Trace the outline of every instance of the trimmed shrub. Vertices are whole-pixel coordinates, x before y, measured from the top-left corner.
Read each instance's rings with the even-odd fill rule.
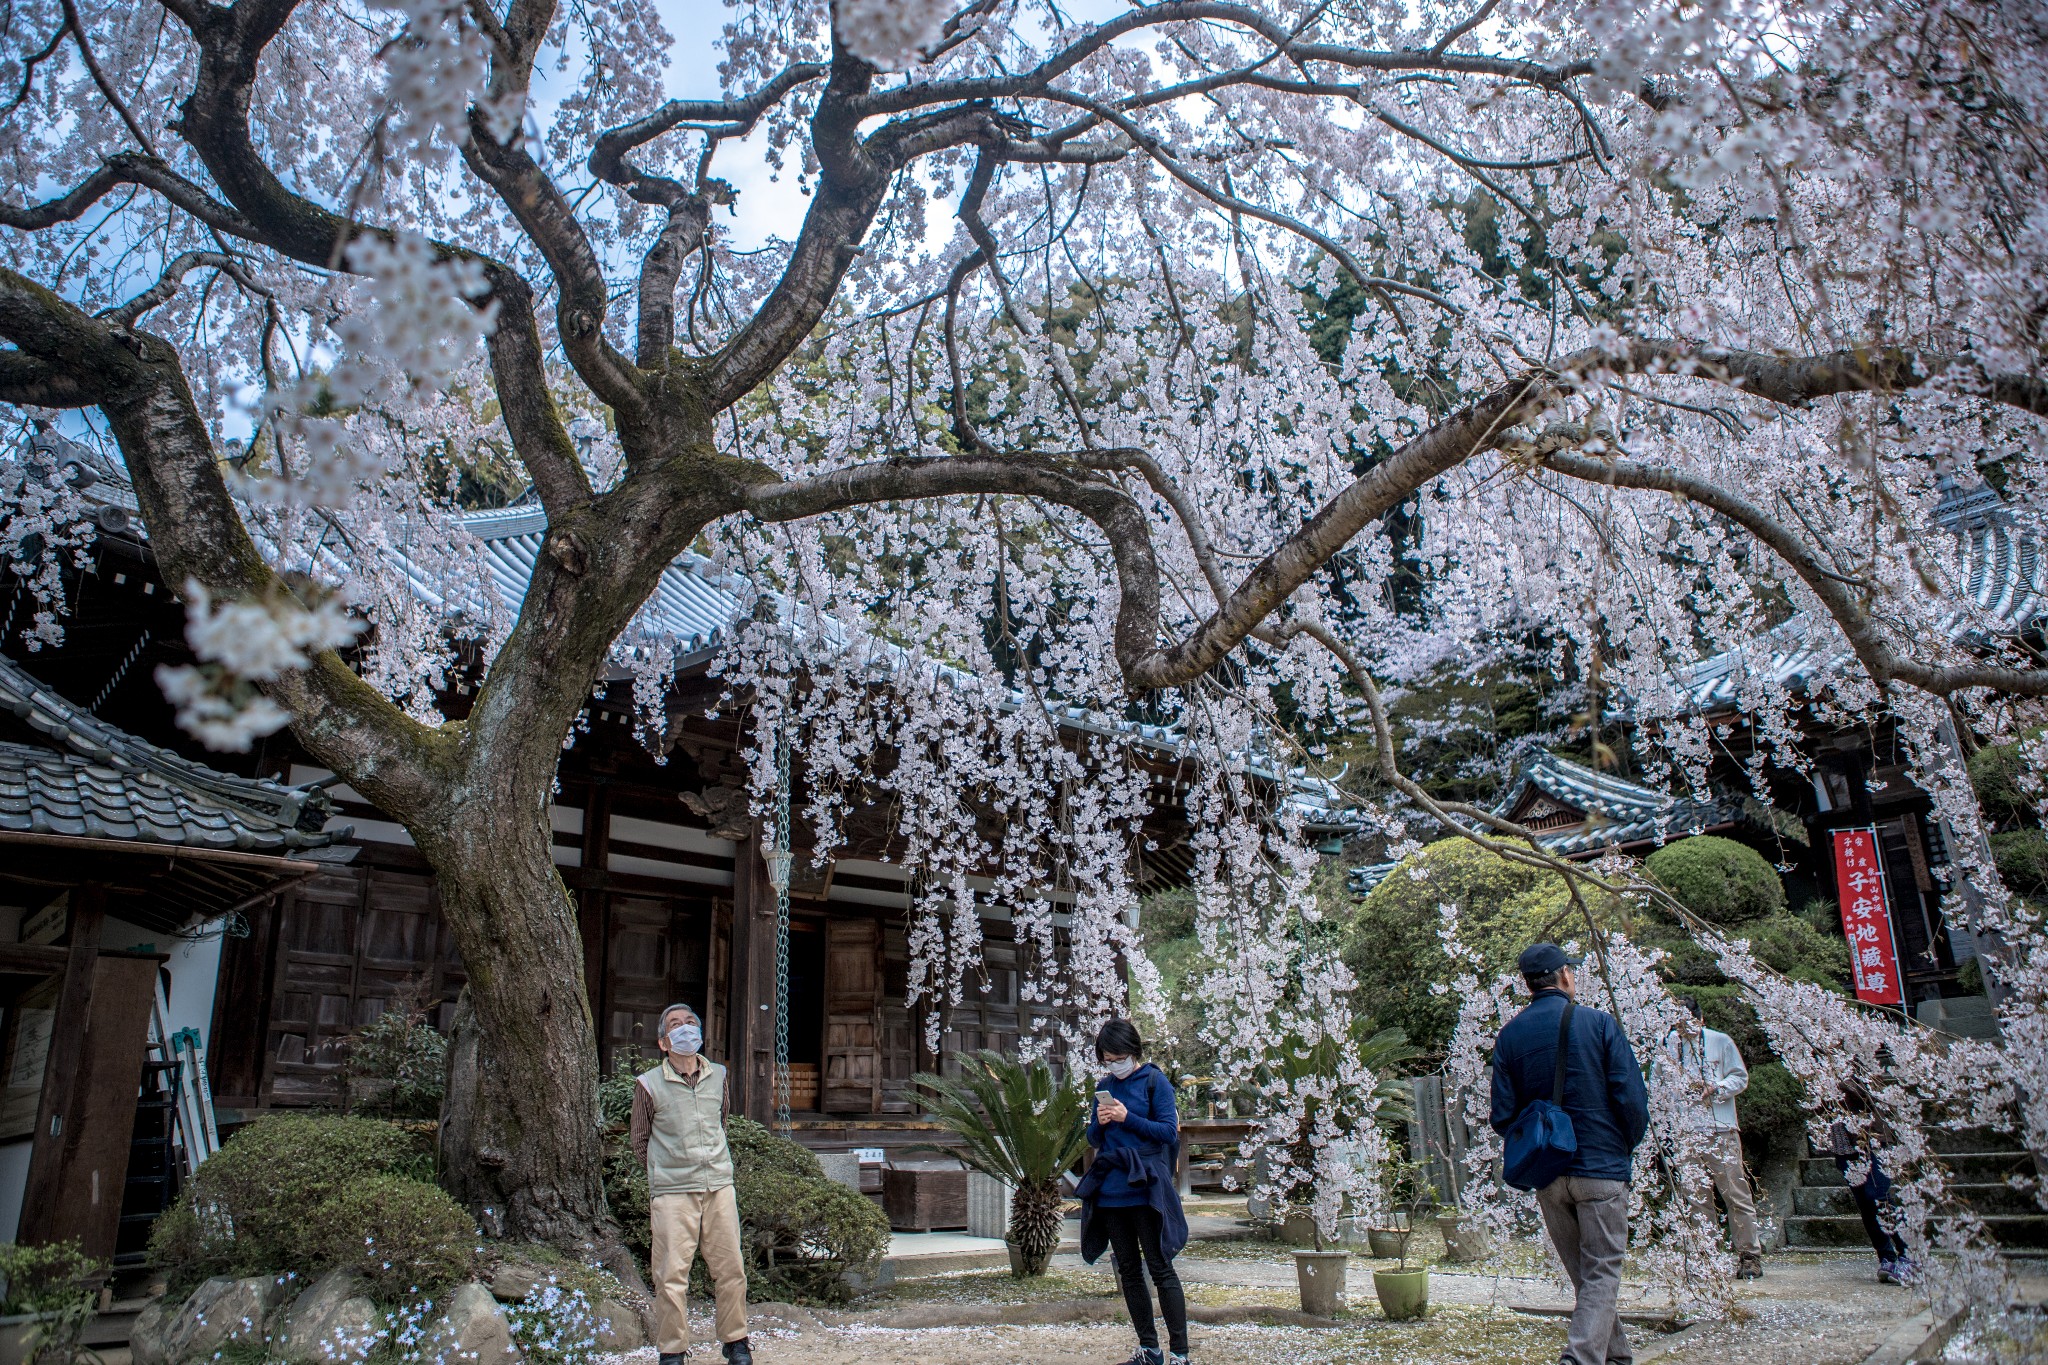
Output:
[[[1851,977],[1851,964],[1847,941],[1839,935],[1822,935],[1807,919],[1787,913],[1774,914],[1740,926],[1740,936],[1748,940],[1757,959],[1789,977],[1839,990],[1848,988]]]
[[[1434,1052],[1446,1045],[1455,1027],[1459,1002],[1455,995],[1433,993],[1432,983],[1448,980],[1457,969],[1445,953],[1439,936],[1441,904],[1457,905],[1461,942],[1481,952],[1487,975],[1512,969],[1521,951],[1546,930],[1558,939],[1584,937],[1584,927],[1572,905],[1562,876],[1511,862],[1459,836],[1436,841],[1404,860],[1358,905],[1342,956],[1359,983],[1355,998],[1380,1026],[1401,1028],[1418,1047]],[[1610,907],[1594,904],[1595,915],[1604,915]]]
[[[1646,861],[1647,870],[1688,910],[1713,924],[1730,925],[1781,912],[1785,907],[1784,887],[1773,868],[1759,853],[1743,844],[1717,836],[1707,835],[1684,838],[1652,853]]]
[[[1970,757],[1967,766],[1968,774],[1981,808],[1989,819],[1996,823],[2029,818],[2033,813],[2038,795],[2029,792],[2021,785],[2030,775],[2018,742],[1982,748]]]
[[[1773,1060],[1751,1066],[1749,1087],[1738,1099],[1738,1112],[1745,1146],[1760,1156],[1767,1152],[1796,1155],[1802,1150],[1806,1130],[1805,1093],[1801,1082],[1780,1062]]]
[[[326,1263],[310,1232],[320,1206],[375,1177],[412,1177],[431,1156],[422,1153],[417,1136],[388,1123],[365,1118],[271,1113],[237,1131],[195,1173],[183,1197],[154,1225],[150,1245],[150,1263],[165,1271],[175,1292],[214,1275],[262,1275],[320,1270]],[[438,1193],[431,1184],[411,1178],[410,1183]]]
[[[2008,886],[2019,895],[2032,898],[2048,895],[2048,833],[2040,829],[2027,828],[1991,834],[1989,838],[1996,867]]]
[[[352,1184],[316,1206],[305,1219],[305,1243],[312,1256],[311,1269],[349,1268],[363,1278],[374,1300],[389,1302],[434,1293],[469,1276],[475,1263],[477,1228],[466,1212],[437,1186],[401,1176],[374,1175]]]
[[[825,1177],[814,1154],[747,1118],[732,1117],[727,1120],[728,1139],[734,1158],[736,1195],[747,1253],[750,1296],[767,1299],[836,1300],[846,1297],[843,1271],[871,1272],[886,1250],[889,1234],[887,1219],[870,1199]]]

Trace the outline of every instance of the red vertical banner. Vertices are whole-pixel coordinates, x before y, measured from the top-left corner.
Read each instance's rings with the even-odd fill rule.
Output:
[[[1884,876],[1874,827],[1834,831],[1834,853],[1842,924],[1850,949],[1855,990],[1859,998],[1868,1003],[1901,1005],[1904,1000]]]

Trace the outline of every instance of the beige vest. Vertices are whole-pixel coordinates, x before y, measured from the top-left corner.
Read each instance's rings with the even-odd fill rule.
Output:
[[[649,1196],[721,1190],[733,1184],[733,1165],[723,1124],[725,1068],[700,1057],[703,1068],[694,1087],[679,1079],[663,1062],[637,1077],[653,1101],[653,1118],[648,1148]]]

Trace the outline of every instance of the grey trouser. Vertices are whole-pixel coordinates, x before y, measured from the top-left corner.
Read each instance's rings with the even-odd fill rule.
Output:
[[[1622,1181],[1561,1176],[1538,1191],[1538,1199],[1548,1233],[1577,1293],[1564,1360],[1579,1365],[1632,1365],[1633,1356],[1617,1312],[1622,1263],[1628,1237],[1629,1185]]]
[[[1738,1255],[1757,1255],[1761,1252],[1759,1227],[1751,1186],[1744,1167],[1739,1130],[1728,1129],[1715,1132],[1702,1154],[1705,1170],[1692,1184],[1691,1195],[1699,1212],[1711,1224],[1713,1213],[1713,1191],[1718,1190],[1727,1209],[1732,1242]]]

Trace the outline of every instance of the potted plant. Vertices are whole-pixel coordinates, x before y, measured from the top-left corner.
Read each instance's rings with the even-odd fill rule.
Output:
[[[1419,1054],[1400,1029],[1375,1030],[1367,1020],[1357,1020],[1345,1035],[1324,1034],[1312,1042],[1292,1033],[1260,1077],[1261,1082],[1303,1097],[1302,1108],[1287,1144],[1287,1169],[1300,1173],[1323,1169],[1333,1153],[1329,1144],[1315,1141],[1317,1131],[1331,1127],[1347,1135],[1375,1117],[1405,1118],[1410,1104],[1408,1086],[1394,1075],[1397,1066]],[[1310,1212],[1309,1191],[1298,1186],[1283,1192],[1290,1202],[1283,1206],[1282,1234],[1290,1241],[1312,1245],[1294,1251],[1303,1312],[1329,1317],[1344,1311],[1349,1249],[1328,1247],[1322,1220]],[[1371,1096],[1339,1099],[1332,1114],[1324,1115],[1322,1096],[1330,1093],[1327,1083],[1341,1076],[1347,1050],[1378,1079]]]
[[[67,1365],[79,1352],[79,1340],[96,1314],[98,1282],[106,1267],[84,1255],[75,1240],[48,1246],[0,1245],[0,1356],[0,1360],[28,1365]]]
[[[1407,1258],[1417,1219],[1435,1204],[1436,1196],[1433,1187],[1416,1179],[1411,1172],[1406,1178],[1404,1206],[1396,1213],[1402,1225],[1395,1233],[1397,1266],[1391,1269],[1374,1269],[1374,1286],[1384,1314],[1389,1321],[1411,1320],[1425,1315],[1428,1304],[1428,1269],[1423,1266],[1408,1268]]]
[[[1407,1239],[1413,1236],[1414,1209],[1419,1205],[1427,1208],[1435,1198],[1434,1187],[1420,1181],[1421,1173],[1427,1169],[1424,1163],[1408,1161],[1388,1162],[1382,1171],[1386,1225],[1367,1229],[1366,1234],[1371,1254],[1375,1259],[1397,1259],[1404,1256]]]
[[[961,1057],[959,1079],[920,1074],[913,1081],[934,1122],[961,1139],[963,1147],[955,1153],[967,1167],[1009,1185],[1012,1193],[1006,1237],[1014,1276],[1042,1276],[1060,1240],[1064,1197],[1060,1179],[1080,1157],[1086,1144],[1087,1098],[1079,1088],[1056,1076],[1043,1059],[1026,1063],[990,1049]]]
[[[1454,1207],[1437,1216],[1437,1224],[1445,1243],[1447,1260],[1454,1263],[1467,1263],[1483,1260],[1492,1253],[1491,1241],[1485,1223],[1467,1215],[1462,1209]]]

